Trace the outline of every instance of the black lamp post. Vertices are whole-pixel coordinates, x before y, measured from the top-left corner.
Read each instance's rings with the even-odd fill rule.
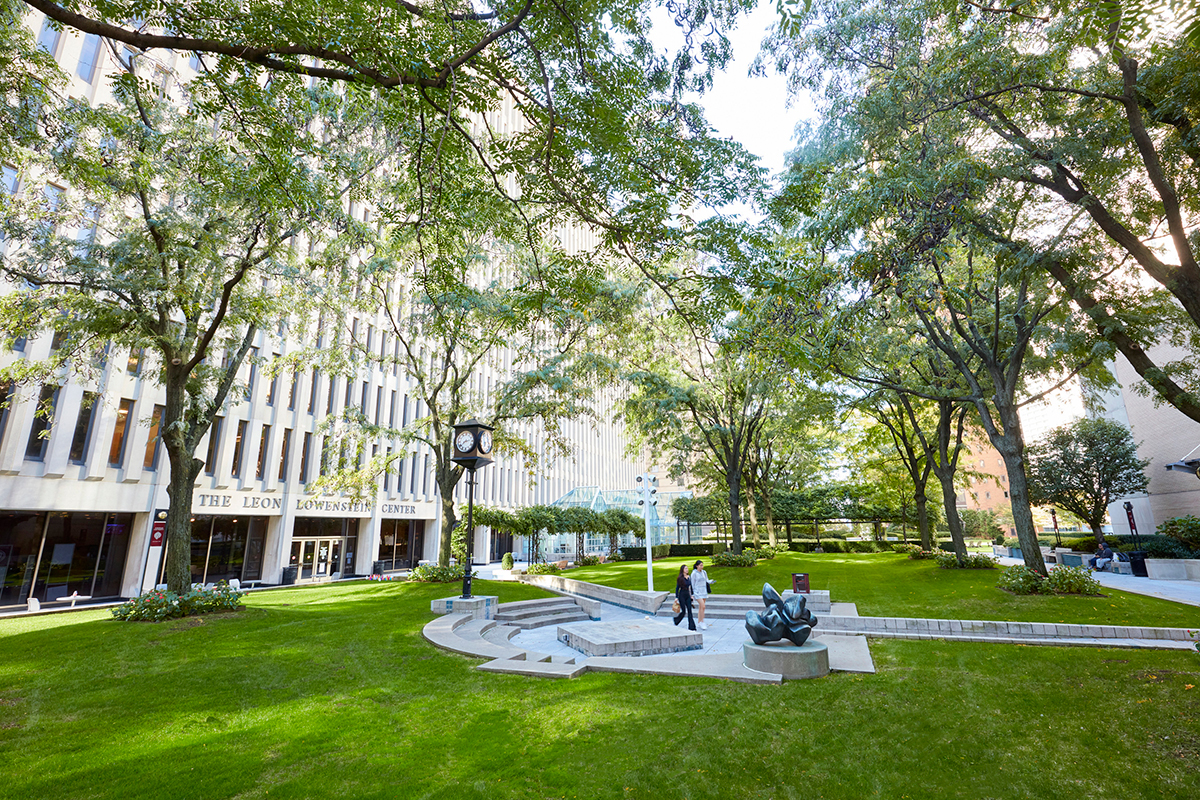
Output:
[[[473,534],[473,498],[475,483],[475,470],[492,462],[490,455],[493,445],[493,428],[474,419],[455,424],[452,443],[454,454],[451,461],[464,467],[468,472],[468,510],[466,536],[466,549],[462,598],[471,598]]]
[[[1056,541],[1056,547],[1061,548],[1062,544],[1059,529],[1056,512],[1056,509],[1052,508],[1051,511],[1052,520]]]

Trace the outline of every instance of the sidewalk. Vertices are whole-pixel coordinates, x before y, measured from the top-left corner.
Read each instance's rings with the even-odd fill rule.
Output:
[[[1147,578],[1123,574],[1114,574],[1107,572],[1094,572],[1090,574],[1104,587],[1200,607],[1200,582],[1187,581],[1151,580]],[[1002,566],[1023,565],[1023,560],[999,556],[998,560]]]

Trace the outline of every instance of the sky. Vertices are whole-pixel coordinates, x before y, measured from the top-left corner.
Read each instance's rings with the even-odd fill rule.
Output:
[[[741,19],[729,36],[733,46],[734,61],[725,71],[717,75],[712,90],[698,99],[706,111],[706,117],[719,134],[737,140],[760,159],[759,163],[775,175],[783,169],[785,153],[795,148],[794,135],[797,122],[815,117],[814,107],[806,97],[790,102],[784,77],[772,73],[764,77],[750,77],[748,70],[768,29],[777,18],[773,3],[761,2],[751,15]],[[652,17],[660,52],[673,51],[683,45],[683,36],[664,7],[659,6]]]

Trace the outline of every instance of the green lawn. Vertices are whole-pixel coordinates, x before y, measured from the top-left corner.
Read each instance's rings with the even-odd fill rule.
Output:
[[[873,640],[878,675],[845,675],[772,687],[699,679],[596,674],[569,681],[478,674],[474,660],[437,651],[419,636],[431,599],[454,594],[454,586],[353,583],[254,594],[243,612],[157,624],[112,622],[103,610],[0,622],[0,798],[533,798],[971,798],[1192,798],[1200,796],[1200,658],[1195,653],[985,645],[934,641]],[[840,599],[857,600],[866,614],[914,604],[909,589],[927,606],[952,609],[964,593],[980,608],[983,586],[919,562],[844,555],[780,561],[751,570],[713,572],[721,583],[752,585],[802,566]],[[478,582],[477,589],[507,601],[540,595],[527,586]],[[1165,624],[1194,611],[1163,605],[1130,609]],[[637,588],[628,564],[600,572]],[[971,616],[1011,618],[1007,597],[994,599],[994,611]]]
[[[937,568],[933,561],[913,561],[900,554],[789,554],[758,562],[756,567],[718,567],[705,563],[716,593],[759,595],[765,581],[781,591],[791,587],[791,572],[808,572],[812,589],[829,589],[833,602],[855,602],[860,616],[883,616],[1185,627],[1200,628],[1200,608],[1124,592],[1105,590],[1105,597],[1053,596],[1016,596],[995,588],[1000,570],[947,570]],[[566,571],[565,576],[635,590],[646,590],[645,562],[621,562]],[[654,561],[655,589],[672,592],[680,563],[694,563],[695,558],[673,558]]]

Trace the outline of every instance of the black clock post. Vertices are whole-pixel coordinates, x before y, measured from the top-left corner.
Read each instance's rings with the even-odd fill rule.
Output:
[[[493,445],[492,427],[479,422],[475,418],[454,425],[453,442],[454,455],[450,460],[464,467],[468,473],[468,505],[465,535],[466,541],[462,598],[467,599],[472,598],[473,536],[473,501],[475,482],[475,470],[492,462],[490,455]]]

